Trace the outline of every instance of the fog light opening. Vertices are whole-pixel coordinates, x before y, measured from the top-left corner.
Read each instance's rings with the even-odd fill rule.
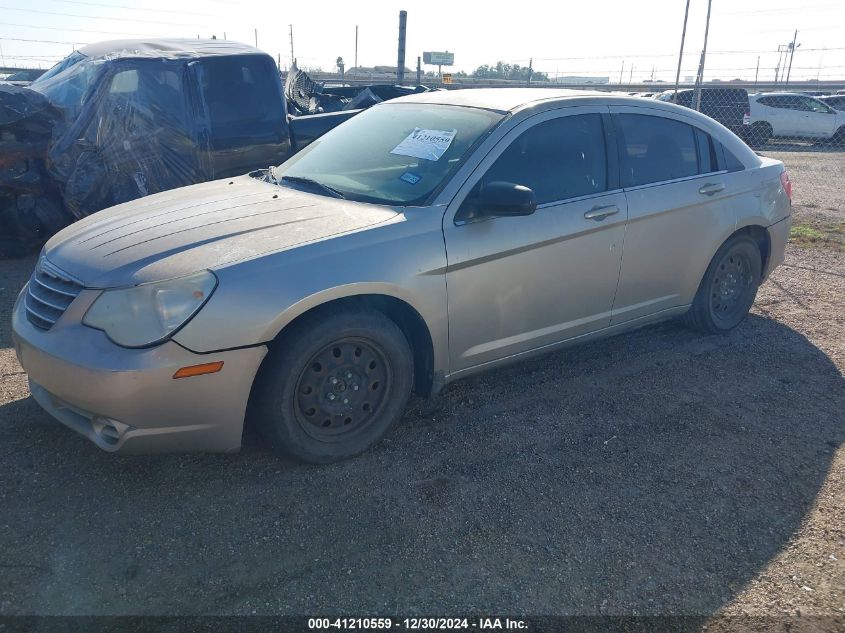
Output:
[[[120,439],[120,431],[111,420],[99,417],[92,420],[92,425],[95,432],[104,442],[110,445],[117,445]]]

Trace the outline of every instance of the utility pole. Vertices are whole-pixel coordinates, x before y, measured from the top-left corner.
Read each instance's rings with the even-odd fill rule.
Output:
[[[421,85],[421,57],[418,56],[417,59],[416,80],[416,85],[419,86]]]
[[[632,79],[634,70],[634,64],[631,65],[631,66],[629,78],[629,88],[632,83]]]
[[[254,29],[255,41],[255,47],[258,48],[258,39],[257,28]]]
[[[705,36],[700,62],[697,81],[696,83],[695,104],[695,110],[700,111],[701,93],[705,64],[711,12],[712,0],[708,0],[708,8],[706,21]]]
[[[355,42],[354,65],[356,69],[358,66],[358,30],[359,28],[357,24],[355,27]]]
[[[294,65],[295,63],[294,49],[293,34],[292,24],[289,24],[290,49],[291,53],[291,64]]]
[[[528,73],[527,80],[527,86],[530,87],[532,74],[533,72],[533,58],[530,58],[529,63]]]
[[[406,39],[407,17],[407,11],[401,10],[399,14],[399,35],[398,48],[397,71],[397,81],[399,85],[403,85],[404,77]]]
[[[620,73],[619,84],[621,87],[622,83],[624,70],[625,65],[625,61],[623,59]]]
[[[758,56],[757,63],[757,65],[755,75],[754,85],[755,91],[756,93],[756,88],[758,81],[759,72],[760,60],[760,56]]]
[[[797,34],[797,28],[794,33],[794,37],[792,42],[790,45],[790,51],[789,66],[787,72],[786,85],[788,86],[790,78],[791,72],[792,63],[794,55],[795,50],[800,44],[796,46]]]
[[[778,61],[777,65],[775,69],[775,84],[777,84],[779,79],[781,66],[785,62],[784,58],[784,54],[789,50],[789,44],[783,44],[779,45],[777,50],[779,54]]]
[[[690,0],[687,0],[683,25],[681,42],[680,47],[674,92],[673,97],[673,102],[677,100],[677,94],[679,83],[679,79],[681,70],[687,25],[690,2]]]

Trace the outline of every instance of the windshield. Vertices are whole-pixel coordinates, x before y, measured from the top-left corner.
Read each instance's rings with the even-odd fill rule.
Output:
[[[83,96],[103,65],[78,52],[74,52],[57,64],[31,84],[30,88],[39,92],[47,97],[54,105],[63,109],[70,118],[77,114]]]
[[[363,112],[330,131],[274,170],[272,174],[277,181],[308,179],[330,188],[349,199],[402,206],[422,204],[447,178],[465,158],[476,143],[503,118],[502,114],[482,109],[428,104],[381,104]]]
[[[74,52],[60,61],[52,67],[45,73],[38,78],[32,85],[36,86],[43,83],[55,76],[61,73],[66,69],[76,64],[81,60],[87,57],[78,51],[74,51]]]

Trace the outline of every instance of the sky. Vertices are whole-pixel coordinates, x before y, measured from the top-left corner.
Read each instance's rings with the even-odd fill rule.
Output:
[[[465,2],[441,0],[370,1],[304,0],[289,2],[274,0],[11,0],[0,0],[0,65],[46,68],[85,43],[132,37],[209,37],[213,36],[254,44],[256,28],[259,47],[287,66],[291,62],[290,30],[292,24],[294,53],[300,67],[336,71],[335,60],[341,55],[349,69],[355,60],[355,25],[359,26],[358,63],[363,66],[395,65],[400,8],[408,12],[406,67],[413,68],[423,51],[450,51],[455,53],[455,70],[471,71],[480,65],[502,62],[525,66],[533,57],[533,68],[553,76],[582,75],[608,77],[613,81],[674,80],[686,0],[591,0],[584,2],[521,0],[517,2]],[[798,28],[797,46],[791,72],[791,79],[845,79],[845,0],[804,0],[804,6],[794,0],[713,0],[704,79],[754,79],[759,56],[759,80],[772,82],[778,61],[778,46],[789,43]],[[707,0],[691,0],[681,78],[695,76],[704,39]]]

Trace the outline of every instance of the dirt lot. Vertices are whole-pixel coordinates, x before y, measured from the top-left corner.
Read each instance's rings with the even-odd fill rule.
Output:
[[[729,337],[705,337],[671,322],[545,357],[452,385],[436,402],[416,401],[386,442],[358,459],[326,467],[301,466],[278,459],[250,435],[241,454],[122,457],[106,454],[43,414],[31,398],[11,347],[8,312],[34,260],[0,263],[0,614],[408,614],[513,613],[536,614],[680,614],[845,615],[845,251],[790,247],[787,262],[761,290],[752,315]]]
[[[794,203],[811,214],[821,219],[830,219],[845,220],[845,189],[842,185],[845,174],[845,149],[838,147],[830,147],[801,143],[770,144],[759,150],[760,154],[780,160],[784,162],[795,185]]]

